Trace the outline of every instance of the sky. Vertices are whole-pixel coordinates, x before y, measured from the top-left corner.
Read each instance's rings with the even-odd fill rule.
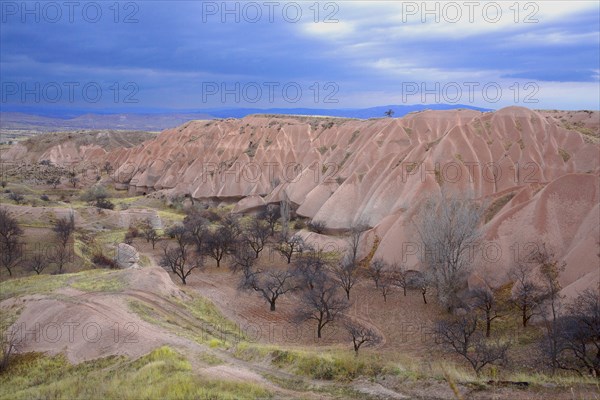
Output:
[[[460,104],[494,109],[514,105],[538,109],[600,109],[600,1],[545,1],[325,1],[321,2],[237,1],[72,1],[40,2],[0,1],[0,106],[5,110],[50,109],[75,109],[110,112],[189,111],[230,108],[360,108],[391,104]]]

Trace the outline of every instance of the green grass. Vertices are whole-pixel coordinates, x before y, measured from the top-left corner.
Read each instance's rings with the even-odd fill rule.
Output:
[[[179,335],[203,344],[207,344],[213,348],[228,348],[244,339],[244,336],[238,326],[223,316],[213,303],[192,293],[187,293],[190,298],[186,301],[171,299],[180,309],[186,312],[187,316],[183,316],[172,313],[166,313],[138,300],[129,301],[129,308],[146,322],[163,327]]]
[[[157,212],[162,221],[165,222],[165,225],[169,225],[169,222],[173,223],[174,222],[181,222],[185,218],[185,214],[176,212],[175,211],[165,210],[158,210]]]
[[[490,205],[486,211],[485,216],[485,221],[486,223],[492,220],[495,215],[515,196],[515,193],[510,193],[497,199]]]
[[[45,294],[50,293],[59,288],[64,287],[72,274],[65,274],[63,275],[36,275],[22,278],[6,280],[0,283],[0,301],[13,297],[36,294]]]
[[[383,362],[380,357],[372,353],[364,352],[355,357],[354,352],[336,349],[324,349],[318,352],[301,349],[285,349],[276,346],[254,343],[240,342],[235,348],[233,353],[235,357],[248,361],[259,361],[268,360],[273,365],[281,369],[285,369],[292,373],[316,379],[344,382],[349,382],[361,376],[372,378],[393,371],[392,366],[388,363]]]
[[[63,355],[49,357],[33,353],[18,356],[6,372],[0,376],[0,399],[68,398],[145,399],[192,399],[254,399],[271,397],[270,393],[262,387],[255,384],[207,379],[195,375],[189,362],[180,354],[168,347],[161,347],[136,360],[132,361],[124,357],[109,357],[86,362],[76,365],[70,365]]]
[[[122,290],[127,286],[123,280],[119,275],[122,275],[120,271],[98,270],[93,270],[77,275],[82,275],[70,284],[70,286],[76,289],[88,292],[117,292]]]
[[[88,270],[76,273],[57,275],[49,275],[45,274],[7,280],[0,283],[0,301],[9,298],[37,294],[48,294],[60,288],[70,286],[76,289],[84,291],[98,291],[115,292],[124,289],[126,285],[120,276],[124,272],[120,270],[111,271],[107,270]]]

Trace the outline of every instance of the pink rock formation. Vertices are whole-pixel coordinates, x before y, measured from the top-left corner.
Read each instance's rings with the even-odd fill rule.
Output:
[[[482,113],[470,110],[428,111],[413,113],[399,119],[388,118],[364,120],[330,118],[256,115],[237,120],[193,121],[178,128],[164,131],[156,138],[131,148],[109,151],[99,162],[109,161],[115,168],[115,182],[137,193],[168,189],[174,194],[188,194],[197,199],[207,199],[236,204],[235,211],[254,211],[263,205],[280,201],[284,191],[300,216],[324,221],[329,232],[342,232],[357,223],[366,224],[373,229],[367,237],[378,236],[381,240],[374,255],[392,261],[406,261],[412,268],[419,268],[416,256],[406,249],[416,243],[412,220],[422,200],[443,190],[469,194],[498,208],[484,227],[487,239],[500,248],[501,258],[492,260],[487,257],[485,267],[503,280],[512,261],[515,246],[519,248],[532,241],[545,241],[569,265],[561,280],[565,287],[598,276],[599,204],[600,147],[598,143],[599,112],[539,112],[517,107],[509,107],[493,112]]]

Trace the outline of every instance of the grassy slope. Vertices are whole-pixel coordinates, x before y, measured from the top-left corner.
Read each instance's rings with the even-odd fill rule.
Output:
[[[357,359],[349,349],[336,347],[316,350],[255,343],[248,340],[231,321],[227,320],[211,302],[190,291],[186,291],[191,298],[187,301],[171,300],[172,310],[156,309],[151,304],[138,300],[130,300],[130,308],[146,321],[163,327],[179,335],[228,353],[236,358],[313,379],[346,382],[362,377],[378,380],[386,376],[406,383],[443,381],[450,379],[464,386],[476,386],[485,391],[487,379],[499,377],[485,376],[477,378],[469,371],[449,361],[433,360],[426,368],[412,360],[398,356],[394,362],[384,361],[377,351],[363,350]],[[19,355],[8,371],[0,375],[0,398],[73,398],[77,397],[136,398],[160,397],[171,398],[254,398],[268,396],[267,392],[256,385],[247,385],[201,379],[194,374],[188,360],[174,350],[163,347],[137,360],[113,357],[87,362],[76,367],[70,365],[63,356],[49,357],[38,354]],[[50,293],[59,288],[68,286],[84,291],[120,292],[127,286],[122,278],[123,270],[92,270],[78,273],[52,276],[44,275],[10,280],[0,283],[0,300],[36,293]],[[541,374],[510,373],[501,375],[503,379],[528,381],[535,385],[557,384],[562,386],[594,384],[593,378],[578,378],[561,374],[551,377]],[[266,374],[276,385],[303,391],[312,391],[300,377],[297,381]],[[18,308],[2,309],[0,316],[3,321],[14,321],[20,312]],[[514,329],[513,323],[495,325],[500,332]],[[521,337],[517,342],[529,342],[528,337]],[[352,396],[352,392],[344,392],[343,397]],[[342,388],[338,385],[329,388]]]
[[[0,399],[64,398],[151,399],[180,399],[184,398],[207,399],[247,399],[270,398],[269,392],[254,384],[206,379],[194,374],[190,362],[182,355],[168,347],[161,347],[142,357],[133,361],[123,357],[109,357],[86,362],[74,366],[68,363],[64,356],[48,357],[39,354],[31,353],[17,357],[7,371],[0,376]]]

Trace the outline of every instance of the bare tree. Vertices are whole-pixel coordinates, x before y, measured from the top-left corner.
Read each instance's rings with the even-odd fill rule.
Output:
[[[468,315],[449,320],[443,320],[438,322],[435,329],[436,341],[447,350],[458,354],[465,358],[479,377],[482,369],[489,364],[504,364],[507,360],[507,351],[510,345],[509,342],[501,342],[497,340],[493,342],[484,338],[478,327],[478,318],[474,315]]]
[[[80,181],[78,177],[77,177],[75,172],[71,172],[70,174],[69,172],[69,181],[73,187],[73,188],[77,188],[76,187],[79,182]]]
[[[2,353],[0,360],[0,373],[6,370],[8,366],[13,355],[18,352],[22,344],[22,340],[19,334],[20,330],[16,325],[14,325],[1,335],[0,340],[0,346]]]
[[[540,304],[544,296],[542,287],[535,282],[533,275],[534,266],[526,263],[518,263],[509,270],[509,277],[514,281],[512,301],[515,307],[519,309],[521,316],[522,327],[526,327],[531,318],[540,312]]]
[[[46,267],[48,266],[49,262],[48,263],[48,258],[43,255],[39,253],[38,253],[34,255],[27,261],[27,268],[31,271],[36,272],[37,275],[41,274]]]
[[[346,319],[344,326],[349,335],[352,339],[355,356],[358,356],[358,353],[361,346],[366,343],[373,343],[379,340],[379,337],[374,330],[371,329],[353,321],[350,319]]]
[[[61,182],[59,177],[52,177],[47,180],[47,184],[50,184],[55,190],[57,187]]]
[[[270,311],[276,311],[276,302],[280,296],[297,289],[295,280],[295,276],[292,271],[284,269],[270,269],[266,270],[260,270],[253,273],[245,273],[239,286],[244,289],[250,289],[260,293],[265,300],[270,304]]]
[[[552,367],[552,372],[561,367],[560,358],[563,344],[560,332],[559,322],[561,302],[563,298],[560,292],[562,287],[559,281],[559,275],[566,267],[566,262],[560,262],[551,250],[543,243],[532,256],[539,265],[542,284],[544,303],[544,310],[549,310],[549,313],[546,312],[542,313],[545,321],[546,332],[546,336],[542,342],[542,350],[550,362]]]
[[[308,289],[313,289],[317,280],[321,279],[321,275],[326,273],[327,264],[323,255],[322,251],[316,249],[310,246],[308,246],[303,250],[301,255],[295,260],[295,270],[297,275]]]
[[[440,302],[450,311],[460,304],[458,293],[466,284],[466,275],[470,269],[473,261],[473,251],[480,242],[481,236],[479,225],[482,218],[484,208],[465,198],[446,196],[443,191],[441,196],[427,201],[422,210],[416,226],[422,245],[420,256],[423,263],[432,274]]]
[[[369,228],[363,224],[354,224],[350,229],[350,233],[347,239],[349,247],[349,254],[350,260],[354,263],[358,265],[359,262],[358,257],[358,253],[360,242],[364,232]]]
[[[339,314],[346,310],[349,306],[346,300],[340,295],[337,284],[329,277],[323,273],[314,284],[313,289],[307,290],[301,295],[301,307],[298,313],[298,319],[302,321],[309,320],[314,320],[317,324],[317,337],[321,339],[323,327],[335,321]]]
[[[420,291],[421,293],[424,304],[427,304],[427,300],[426,296],[428,292],[432,285],[432,279],[428,273],[426,273],[415,271],[415,273],[410,275],[407,283],[410,288],[414,288]]]
[[[395,286],[402,288],[404,297],[407,295],[408,279],[408,272],[403,264],[393,263],[391,268],[392,274],[391,278]]]
[[[17,220],[4,208],[0,208],[0,261],[3,267],[8,271],[9,275],[12,275],[12,270],[20,261],[22,257],[22,246],[20,240],[23,235],[23,231],[19,225]]]
[[[191,240],[181,240],[174,248],[170,248],[167,244],[163,249],[163,255],[160,261],[161,266],[169,270],[179,277],[185,286],[188,277],[194,270],[202,268],[204,265],[202,256],[195,255],[190,249]]]
[[[387,264],[382,258],[379,258],[372,260],[368,267],[368,274],[370,278],[374,281],[376,288],[379,288],[379,282],[381,278],[383,270],[387,269]]]
[[[390,292],[391,292],[394,282],[393,276],[391,272],[391,271],[384,270],[382,274],[379,283],[379,291],[381,292],[384,299],[384,302],[387,302],[387,297]]]
[[[144,237],[147,243],[151,243],[153,249],[155,249],[155,245],[157,241],[158,241],[160,237],[157,231],[154,227],[150,218],[148,218],[142,222],[141,225],[142,236]]]
[[[207,255],[214,259],[217,263],[217,267],[220,267],[221,262],[226,255],[233,251],[236,243],[234,236],[235,234],[230,227],[225,225],[217,227],[214,231],[209,231],[205,241],[206,243],[205,247]]]
[[[266,244],[268,238],[270,234],[270,230],[269,226],[266,222],[261,220],[257,218],[252,218],[246,227],[245,231],[243,235],[243,240],[253,249],[255,253],[255,257],[258,258],[260,253],[264,248]]]
[[[358,263],[354,262],[351,253],[346,255],[339,263],[334,264],[331,268],[332,273],[341,288],[345,291],[347,299],[348,301],[350,298],[350,292],[352,288],[356,283],[358,278]]]
[[[587,289],[576,298],[567,308],[568,312],[567,316],[561,318],[560,323],[559,333],[561,341],[562,358],[560,361],[560,368],[575,370],[580,373],[587,370],[592,376],[600,377],[600,290],[596,289]]]
[[[282,233],[280,237],[279,242],[275,249],[277,251],[286,258],[288,264],[290,263],[293,255],[302,251],[303,241],[301,237],[296,235],[285,235]]]
[[[491,332],[491,324],[493,320],[500,317],[498,313],[498,305],[494,293],[487,287],[479,287],[481,288],[476,288],[470,291],[468,295],[471,301],[471,306],[483,313],[486,325],[485,330],[485,336],[489,339]]]
[[[273,204],[268,204],[264,211],[259,214],[259,218],[265,220],[269,226],[270,230],[270,236],[273,236],[275,232],[275,228],[277,221],[281,218],[280,209],[279,205]]]
[[[64,267],[70,260],[72,254],[68,246],[75,230],[74,214],[72,212],[69,217],[63,217],[57,220],[53,226],[53,230],[58,241],[58,245],[54,254],[52,260],[58,267],[58,272],[62,274]]]
[[[243,234],[243,230],[240,221],[240,214],[228,214],[221,220],[221,225],[225,230],[230,238],[231,242],[234,243],[239,240],[242,234]]]
[[[102,168],[104,172],[105,171],[108,176],[113,170],[113,167],[107,160]]]
[[[312,220],[308,222],[307,226],[309,230],[316,233],[321,234],[325,231],[326,225],[325,221],[317,220]]]
[[[17,204],[21,204],[25,202],[25,198],[24,196],[20,194],[15,192],[11,192],[8,196],[9,199],[14,201]]]
[[[189,233],[196,247],[196,251],[199,253],[203,253],[209,233],[209,229],[210,223],[208,220],[197,213],[192,213],[187,215],[184,219],[183,224],[185,228]]]
[[[249,279],[249,275],[255,273],[253,267],[257,261],[254,250],[247,245],[247,243],[241,243],[240,245],[236,246],[234,251],[232,253],[232,262],[229,266],[233,273],[242,272],[244,276],[244,280]]]

